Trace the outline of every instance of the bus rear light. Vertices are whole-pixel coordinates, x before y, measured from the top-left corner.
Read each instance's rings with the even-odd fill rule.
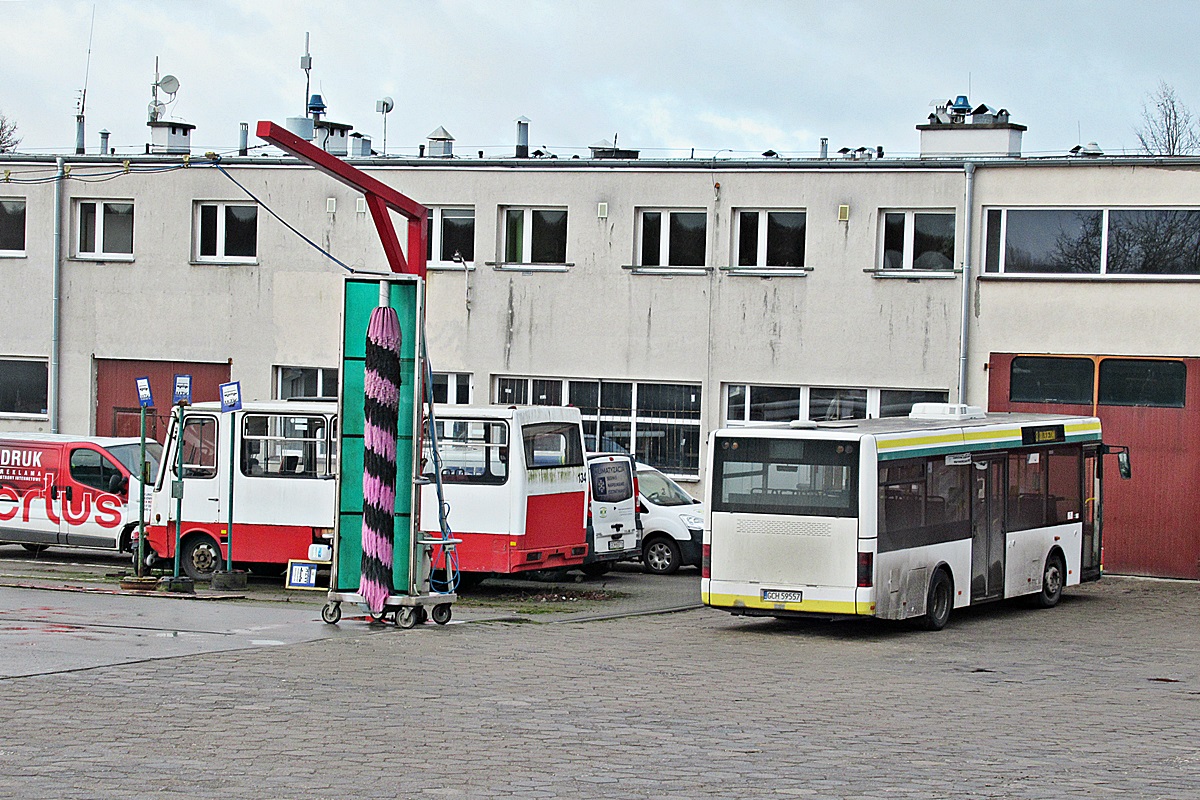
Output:
[[[873,586],[873,553],[869,552],[858,552],[857,571],[857,586],[860,588],[868,588]]]
[[[581,546],[579,547],[573,547],[571,552],[572,556],[583,556],[587,554],[587,546]]]
[[[534,562],[542,560],[542,553],[538,552],[530,552],[526,554],[526,562]]]
[[[711,544],[702,544],[701,578],[711,578]]]

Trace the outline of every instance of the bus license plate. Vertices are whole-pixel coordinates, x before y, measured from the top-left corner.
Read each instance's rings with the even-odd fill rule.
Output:
[[[761,589],[762,600],[765,602],[802,602],[802,591],[785,590]]]
[[[609,541],[608,546],[609,551],[624,550],[624,544],[622,540],[614,539]]]

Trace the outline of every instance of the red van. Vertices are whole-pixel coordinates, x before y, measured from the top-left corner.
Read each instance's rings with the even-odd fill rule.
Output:
[[[20,544],[34,553],[49,547],[86,547],[128,551],[137,526],[140,482],[137,477],[140,442],[135,438],[84,438],[58,434],[0,433],[0,543]],[[157,442],[147,441],[146,448],[151,478],[156,474],[162,448]]]

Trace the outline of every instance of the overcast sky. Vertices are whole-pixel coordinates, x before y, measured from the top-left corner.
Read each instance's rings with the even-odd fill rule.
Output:
[[[193,152],[236,150],[239,122],[304,115],[305,76],[299,67],[306,32],[311,32],[312,92],[323,94],[331,120],[352,124],[382,149],[382,121],[374,102],[387,94],[396,101],[387,126],[388,153],[411,154],[439,124],[452,133],[459,154],[511,155],[518,115],[531,118],[530,145],[566,155],[618,133],[620,146],[641,149],[644,156],[755,156],[768,149],[795,156],[815,155],[824,135],[832,148],[882,145],[889,155],[916,154],[930,100],[968,93],[971,103],[1008,108],[1014,121],[1026,125],[1025,154],[1061,154],[1076,144],[1097,141],[1106,152],[1134,151],[1142,102],[1161,80],[1171,84],[1185,103],[1200,111],[1200,74],[1193,59],[1200,32],[1196,2],[979,2],[734,1],[406,0],[381,1],[225,0],[220,2],[0,0],[0,110],[18,125],[24,152],[73,152],[77,98],[87,76],[86,145],[94,153],[103,127],[118,151],[142,153],[156,56],[163,74],[174,74],[182,85],[167,115],[194,124]],[[89,69],[87,43],[95,9]]]

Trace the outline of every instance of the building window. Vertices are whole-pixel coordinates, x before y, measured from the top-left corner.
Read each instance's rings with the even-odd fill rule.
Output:
[[[26,201],[22,199],[10,199],[0,198],[0,256],[25,256],[26,222]]]
[[[1088,358],[1021,356],[1013,359],[1010,370],[1010,398],[1012,402],[1090,405],[1093,400],[1094,374],[1094,361]]]
[[[313,398],[338,398],[338,369],[332,368],[277,367],[276,399]]]
[[[644,209],[638,211],[638,251],[636,255],[636,265],[648,267],[675,266],[687,267],[706,266],[706,227],[707,213],[703,211],[683,211]]]
[[[257,256],[257,206],[253,205],[226,203],[198,203],[196,207],[196,260],[201,261],[237,262],[254,261]]]
[[[77,257],[98,259],[109,258],[128,260],[133,256],[134,214],[134,205],[132,201],[117,202],[107,201],[78,201],[76,205],[77,230],[76,253]]]
[[[472,401],[472,377],[470,373],[433,373],[432,393],[435,403],[449,405],[470,405]]]
[[[640,460],[671,474],[693,476],[699,474],[701,386],[686,384],[544,378],[501,377],[497,379],[495,402],[502,404],[569,405],[579,408],[583,419],[585,446],[590,451],[633,453]]]
[[[796,268],[805,266],[806,212],[801,210],[791,211],[771,211],[741,210],[736,215],[738,249],[736,264],[740,267],[784,267]]]
[[[40,360],[0,359],[0,414],[7,414],[27,416],[45,416],[48,412],[48,362]]]
[[[474,262],[475,213],[473,208],[428,208],[427,262],[432,263],[456,263],[456,257],[468,265]]]
[[[567,209],[557,209],[505,208],[503,212],[503,262],[515,264],[565,264],[567,245]]]
[[[930,390],[727,384],[725,390],[725,423],[735,425],[801,420],[812,421],[908,416],[915,402],[947,402],[948,391]]]
[[[1119,275],[1200,276],[1200,210],[1188,209],[988,209],[986,213],[985,270],[990,273],[1014,274]]]
[[[905,270],[952,271],[955,264],[955,214],[951,212],[901,211],[884,211],[882,215],[881,269],[888,271]]]
[[[1186,389],[1186,365],[1182,361],[1150,359],[1121,359],[1108,358],[1100,360],[1098,403],[1104,405],[1180,408],[1185,407]]]

